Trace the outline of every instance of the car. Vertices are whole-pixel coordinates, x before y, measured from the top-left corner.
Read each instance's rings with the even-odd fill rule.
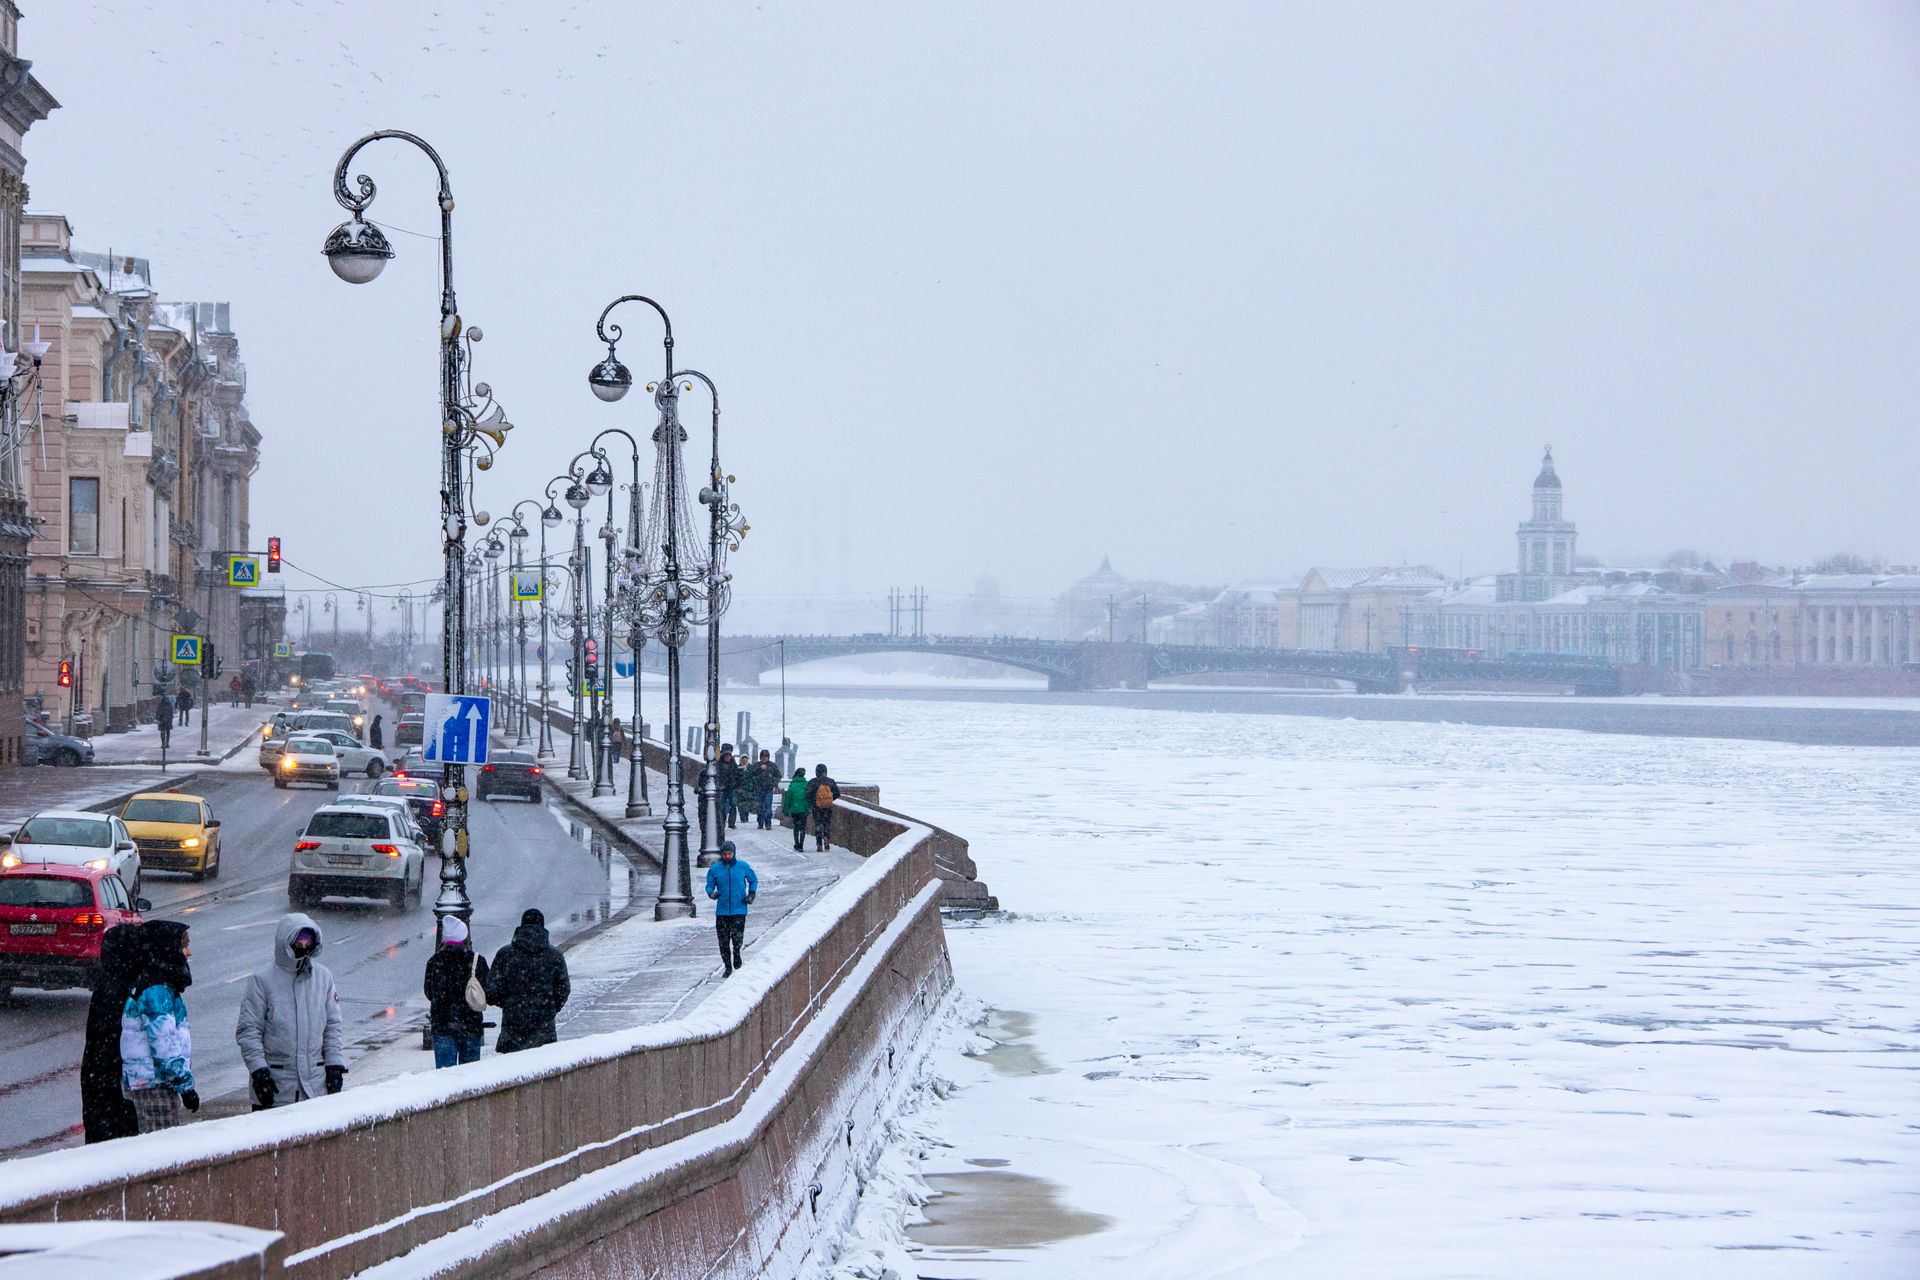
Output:
[[[17,986],[54,990],[92,987],[98,962],[102,935],[114,925],[143,923],[141,913],[151,907],[147,901],[131,895],[116,874],[99,868],[49,864],[18,867],[0,872],[0,999]]]
[[[339,758],[332,743],[321,737],[295,734],[287,738],[278,763],[273,770],[275,788],[284,789],[297,782],[319,783],[332,790],[338,790],[340,771]]]
[[[115,873],[136,897],[140,893],[142,864],[138,846],[119,816],[84,810],[46,810],[35,814],[15,832],[10,847],[0,857],[0,871],[24,865],[84,866]]]
[[[26,765],[44,764],[67,767],[93,763],[95,758],[94,747],[90,740],[59,732],[33,721],[27,721],[21,762]]]
[[[425,833],[409,801],[405,797],[365,793],[344,796],[330,803],[334,806],[361,807],[400,814],[405,820],[415,842],[427,851],[428,843]]]
[[[380,777],[387,771],[388,762],[383,750],[362,745],[354,736],[339,730],[308,730],[295,735],[302,738],[313,737],[325,739],[334,745],[341,775],[360,773],[371,779]]]
[[[422,745],[424,737],[424,715],[416,712],[403,712],[396,723],[393,733],[394,746],[399,747],[416,747]]]
[[[415,817],[426,838],[425,846],[430,853],[440,854],[446,804],[439,793],[439,783],[429,779],[395,776],[382,781],[373,788],[373,795],[403,798],[411,806]]]
[[[289,872],[288,899],[296,910],[315,905],[322,896],[378,897],[400,910],[419,901],[424,884],[425,852],[412,838],[412,824],[399,813],[385,812],[362,805],[328,804],[315,811],[295,841]]]
[[[322,709],[347,716],[356,735],[363,731],[366,723],[365,709],[357,699],[352,697],[328,697]]]
[[[475,797],[483,801],[499,795],[514,795],[539,803],[542,799],[542,770],[529,751],[493,751],[488,761],[476,770]]]
[[[404,753],[394,766],[395,777],[410,777],[427,779],[437,784],[445,780],[445,767],[441,762],[426,760],[420,750],[414,749]]]
[[[124,804],[119,815],[139,848],[143,869],[189,872],[195,881],[217,878],[221,870],[220,820],[214,816],[210,805],[201,797],[173,791],[137,793]]]
[[[277,715],[265,729],[257,757],[260,767],[271,771],[277,767],[284,740],[291,735],[317,731],[340,732],[358,741],[360,736],[353,731],[351,720],[333,712],[307,712]]]

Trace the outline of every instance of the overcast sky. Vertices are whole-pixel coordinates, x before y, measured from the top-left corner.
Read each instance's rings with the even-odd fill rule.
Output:
[[[21,52],[64,107],[27,139],[32,207],[68,214],[84,247],[149,256],[163,297],[232,300],[265,457],[253,491],[255,540],[281,532],[289,560],[355,585],[435,574],[435,245],[396,232],[397,261],[370,287],[337,283],[318,249],[343,214],[329,191],[339,153],[364,131],[404,127],[435,142],[453,171],[457,283],[464,316],[486,332],[480,367],[519,426],[480,500],[496,513],[533,493],[602,427],[650,428],[649,398],[602,406],[586,389],[599,307],[621,292],[651,293],[673,312],[681,363],[711,374],[724,394],[723,451],[753,531],[735,566],[755,613],[789,591],[964,590],[987,571],[1012,595],[1049,595],[1111,555],[1126,574],[1212,582],[1405,559],[1468,572],[1506,568],[1543,443],[1552,442],[1583,551],[1626,563],[1678,547],[1793,565],[1841,548],[1917,560],[1913,451],[1920,404],[1920,10],[1909,4],[707,4],[394,0],[22,0]],[[431,166],[400,143],[361,153],[381,189],[371,217],[414,233],[436,230]],[[622,354],[639,374],[656,367],[657,328],[635,312]]]

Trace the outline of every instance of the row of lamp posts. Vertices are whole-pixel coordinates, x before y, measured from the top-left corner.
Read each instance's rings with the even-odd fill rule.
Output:
[[[469,665],[485,661],[489,693],[505,678],[507,730],[522,745],[532,733],[528,704],[537,706],[537,758],[552,759],[550,652],[555,637],[569,641],[573,714],[568,777],[592,780],[594,796],[613,795],[618,764],[608,740],[612,682],[605,678],[619,643],[633,654],[632,751],[627,770],[627,817],[651,814],[641,747],[641,655],[650,640],[665,650],[668,690],[664,847],[656,918],[694,915],[681,741],[681,652],[696,625],[707,627],[706,713],[698,794],[703,866],[716,858],[723,835],[717,765],[719,750],[719,628],[732,591],[725,560],[747,531],[720,465],[718,391],[705,373],[675,367],[671,320],[658,302],[638,294],[621,296],[603,310],[595,328],[608,353],[589,373],[590,390],[603,402],[621,401],[635,381],[616,353],[622,330],[608,318],[622,303],[643,303],[657,313],[664,329],[662,377],[647,384],[657,412],[652,508],[645,506],[639,442],[619,427],[602,431],[537,498],[521,500],[502,521],[512,529],[504,544],[497,528],[471,556],[466,545],[468,520],[485,527],[488,513],[471,506],[471,472],[488,470],[510,427],[486,384],[471,382],[471,347],[481,333],[464,329],[454,294],[451,239],[453,201],[447,168],[431,145],[411,133],[378,130],[349,146],[334,171],[334,195],[351,216],[328,236],[323,250],[338,277],[356,285],[374,280],[394,253],[390,241],[364,214],[377,192],[370,177],[347,178],[354,156],[372,141],[395,139],[411,143],[433,160],[439,179],[441,274],[440,323],[442,650],[445,691],[467,693]],[[472,919],[465,861],[470,851],[464,766],[447,764],[443,789],[452,848],[442,858],[435,916]],[[688,508],[679,396],[704,384],[712,410],[708,478],[697,494],[709,511],[705,547],[700,545]],[[563,523],[562,501],[574,514],[574,537],[566,565],[567,609],[550,612],[548,532]],[[604,440],[614,435],[628,442],[632,467],[624,544],[616,558],[615,482]],[[585,509],[596,495],[606,499],[600,596],[596,607]],[[528,690],[526,599],[539,601],[539,684]],[[530,591],[522,543],[531,536],[522,507],[538,509],[539,551],[532,568],[538,592]],[[468,625],[468,612],[476,579],[494,610],[483,637]],[[498,562],[510,550],[510,602],[504,619],[497,612]]]

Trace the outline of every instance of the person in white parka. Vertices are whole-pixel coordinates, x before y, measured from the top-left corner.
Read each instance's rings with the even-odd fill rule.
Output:
[[[273,963],[250,975],[240,1008],[236,1037],[259,1109],[341,1091],[347,1073],[342,1054],[342,1018],[332,973],[316,959],[323,943],[319,926],[304,913],[289,913],[280,920],[275,932]]]

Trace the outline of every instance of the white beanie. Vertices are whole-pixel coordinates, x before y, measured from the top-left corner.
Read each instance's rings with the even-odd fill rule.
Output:
[[[469,936],[468,927],[464,921],[457,917],[449,917],[445,919],[442,925],[442,945],[456,945],[466,942]]]

